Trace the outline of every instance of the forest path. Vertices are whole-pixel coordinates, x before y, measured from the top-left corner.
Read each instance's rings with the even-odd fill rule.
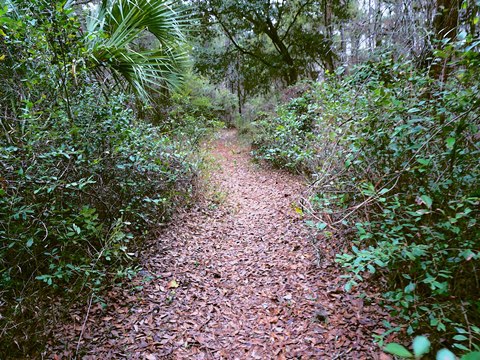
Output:
[[[371,338],[372,331],[382,331],[370,313],[378,312],[377,307],[365,305],[363,301],[343,292],[338,266],[334,263],[331,248],[325,243],[320,250],[323,256],[320,264],[302,217],[294,210],[298,194],[302,193],[302,185],[298,178],[284,172],[262,168],[251,163],[248,149],[239,144],[234,131],[224,131],[213,144],[212,153],[218,163],[208,181],[215,183],[215,189],[209,198],[174,218],[173,222],[142,255],[144,269],[129,288],[120,288],[110,291],[107,311],[97,305],[91,307],[87,322],[83,326],[83,315],[74,317],[76,323],[67,330],[62,344],[55,346],[55,354],[67,357],[79,349],[78,356],[86,359],[109,358],[156,359],[369,359],[377,357]]]

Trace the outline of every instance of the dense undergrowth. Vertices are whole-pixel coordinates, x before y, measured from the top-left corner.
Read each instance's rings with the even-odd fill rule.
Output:
[[[165,223],[175,209],[187,203],[195,191],[196,178],[202,161],[198,151],[201,140],[219,126],[219,105],[212,102],[199,84],[193,92],[178,91],[168,102],[169,107],[161,121],[145,121],[139,118],[155,119],[155,106],[146,106],[133,98],[120,81],[109,78],[108,63],[98,63],[88,47],[97,35],[107,40],[109,34],[97,32],[87,38],[83,37],[81,19],[73,9],[59,1],[53,9],[50,2],[18,1],[0,9],[0,81],[1,85],[0,186],[0,358],[22,357],[40,352],[46,336],[45,325],[57,319],[61,309],[68,310],[67,303],[92,296],[95,301],[101,301],[101,290],[113,282],[134,274],[142,240]],[[128,56],[124,48],[112,56]],[[188,82],[192,86],[200,81],[193,77]],[[97,53],[113,51],[102,46]]]
[[[326,242],[335,237],[345,239],[345,252],[337,255],[337,260],[347,271],[346,290],[366,279],[374,282],[384,289],[382,304],[401,320],[396,324],[384,323],[391,330],[410,335],[417,333],[431,334],[434,343],[452,346],[459,352],[480,348],[480,226],[480,94],[478,40],[464,39],[436,53],[441,62],[453,55],[454,67],[445,67],[444,71],[452,71],[447,82],[439,82],[407,62],[395,62],[386,54],[371,62],[358,67],[347,76],[338,76],[342,70],[324,82],[306,84],[299,95],[277,109],[274,115],[261,115],[253,124],[255,156],[294,171],[308,173],[312,178],[314,189],[307,206],[314,220],[310,224],[323,234]]]

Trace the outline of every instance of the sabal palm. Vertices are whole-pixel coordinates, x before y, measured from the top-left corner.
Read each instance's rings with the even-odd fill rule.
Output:
[[[158,90],[164,88],[175,88],[181,83],[187,62],[187,55],[184,49],[184,36],[182,32],[185,23],[180,6],[169,0],[103,0],[101,4],[94,8],[87,21],[85,39],[88,51],[96,69],[107,69],[118,82],[127,83],[136,94],[145,99],[149,98],[149,90]],[[141,50],[136,43],[147,31],[158,40],[158,46],[154,49]]]

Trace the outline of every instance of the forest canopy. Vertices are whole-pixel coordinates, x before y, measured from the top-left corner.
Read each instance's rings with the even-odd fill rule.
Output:
[[[473,37],[476,33],[478,6],[475,0],[459,1],[365,1],[313,1],[309,0],[275,1],[225,1],[207,0],[193,2],[193,16],[197,26],[193,35],[195,67],[199,72],[220,83],[227,83],[231,90],[236,93],[242,103],[249,97],[259,93],[291,85],[301,79],[318,79],[340,67],[349,69],[353,66],[372,59],[375,54],[387,51],[396,59],[405,58],[414,60],[419,67],[429,67],[436,61],[433,50],[455,39],[459,26]]]

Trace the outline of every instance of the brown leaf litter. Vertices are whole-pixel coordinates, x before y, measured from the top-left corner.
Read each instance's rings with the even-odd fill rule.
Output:
[[[385,359],[378,347],[372,341],[372,335],[385,332],[380,322],[388,317],[379,306],[344,292],[340,268],[335,264],[332,248],[327,242],[317,243],[323,255],[320,263],[312,243],[312,235],[295,209],[298,195],[303,191],[302,181],[289,174],[252,164],[247,149],[239,144],[234,131],[225,131],[215,143],[212,152],[220,166],[211,176],[217,187],[217,194],[226,194],[220,204],[206,200],[178,216],[156,241],[149,243],[142,255],[144,269],[132,283],[112,290],[105,296],[109,307],[103,309],[97,304],[88,309],[80,309],[72,314],[71,323],[56,325],[55,335],[48,347],[47,358],[66,359],[75,357],[88,359]]]

